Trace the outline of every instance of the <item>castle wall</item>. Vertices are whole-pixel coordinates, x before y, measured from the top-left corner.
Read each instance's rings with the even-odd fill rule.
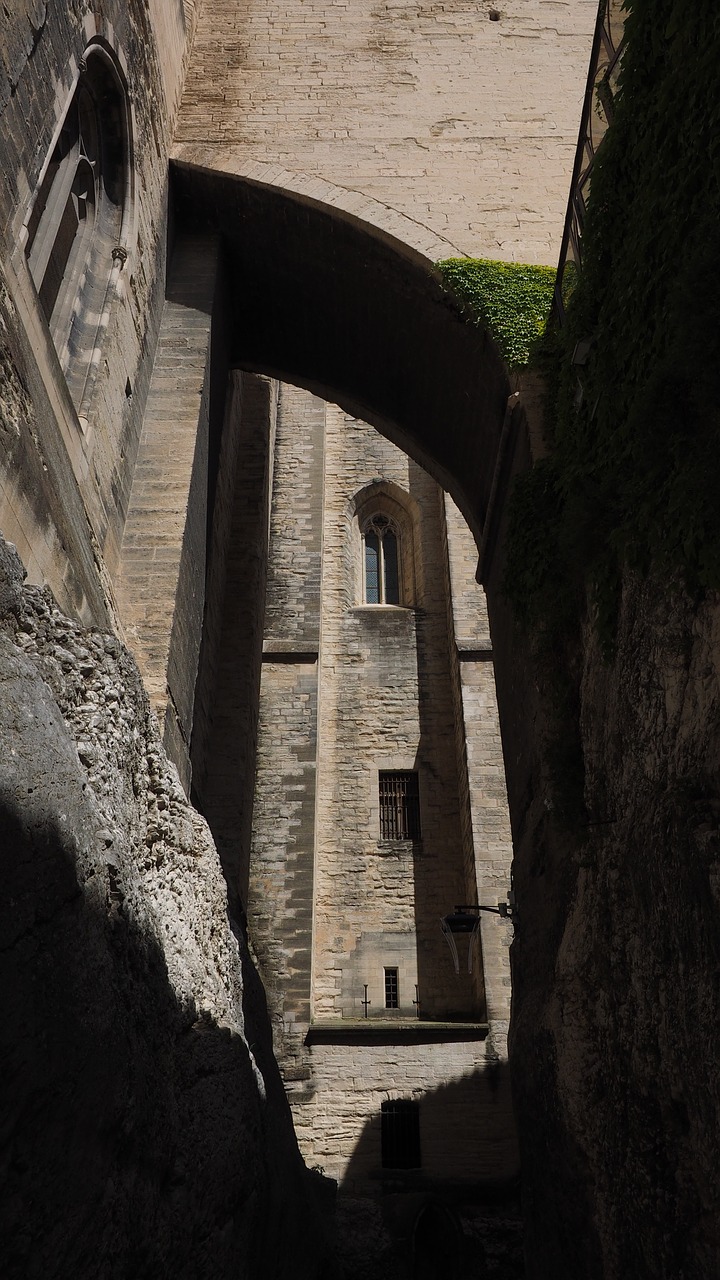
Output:
[[[488,639],[482,592],[474,581],[469,532],[455,509],[455,525],[447,528],[442,492],[423,470],[366,424],[296,388],[280,386],[274,457],[254,807],[247,903],[249,934],[267,990],[275,1044],[305,1160],[339,1179],[344,1193],[438,1183],[504,1182],[517,1166],[504,1051],[509,1007],[508,927],[493,917],[489,948],[492,1019],[487,1029],[483,958],[476,947],[472,974],[455,972],[439,921],[456,903],[477,902],[476,869],[490,856],[506,859],[501,898],[507,889],[510,853],[490,799],[487,827],[477,779],[503,779],[490,663],[484,663],[486,704],[467,698],[468,715],[484,715],[469,784],[464,735],[479,726],[465,722],[452,613],[449,544],[452,550],[463,645]],[[361,519],[383,500],[400,520],[401,605],[364,604]],[[418,1099],[423,1168],[406,1174],[380,1166],[380,1106],[390,1098]],[[381,839],[378,776],[381,769],[418,771],[422,839]],[[384,971],[397,968],[398,1008],[386,1010]],[[462,1116],[481,1099],[474,1119]]]
[[[206,606],[206,574],[223,422],[227,447],[231,447],[235,435],[233,418],[226,419],[227,363],[224,348],[223,294],[218,282],[222,269],[219,245],[215,237],[183,237],[175,245],[140,444],[124,531],[116,592],[125,632],[141,665],[152,704],[164,726],[166,741],[189,791],[190,775],[189,748],[193,727],[195,690]],[[220,525],[216,530],[215,557],[223,559],[226,551]]]
[[[348,1043],[314,1045],[310,1055],[315,1093],[309,1101],[292,1109],[299,1144],[308,1165],[320,1165],[326,1174],[339,1180],[343,1195],[367,1195],[437,1188],[454,1194],[501,1187],[518,1172],[507,1063],[488,1063],[483,1042],[457,1043],[375,1045]],[[417,1101],[422,1169],[401,1171],[382,1168],[381,1131],[381,1104],[393,1096]]]
[[[207,6],[200,19],[194,55],[178,123],[175,157],[303,191],[310,198],[333,200],[435,257],[458,253],[531,262],[556,262],[597,4],[595,0],[576,0],[570,5],[544,0],[511,0],[494,10],[469,1],[398,3],[357,0],[351,5],[314,0],[298,5],[224,0]]]
[[[165,271],[167,159],[194,15],[178,1],[147,6],[111,0],[93,14],[76,5],[41,5],[24,0],[6,16],[2,39],[7,59],[0,74],[1,137],[0,151],[6,194],[0,215],[0,250],[7,278],[6,330],[13,358],[36,410],[34,422],[23,420],[4,454],[0,472],[0,526],[16,542],[33,581],[50,583],[65,606],[97,621],[106,617],[101,596],[111,597],[162,307]],[[128,257],[107,262],[108,283],[88,385],[81,407],[71,401],[25,259],[26,224],[50,153],[77,83],[84,49],[93,39],[107,48],[128,88],[131,142],[121,245]]]
[[[464,729],[459,749],[465,765],[461,773],[467,787],[467,813],[471,830],[465,843],[472,852],[479,902],[493,906],[506,901],[508,890],[508,871],[512,858],[512,840],[494,672],[493,652],[484,594],[475,581],[477,547],[464,519],[448,495],[444,497],[455,650],[460,709],[455,719]],[[487,1010],[491,1039],[500,1056],[505,1057],[510,1011],[511,981],[507,950],[513,935],[511,924],[502,924],[496,916],[481,913],[480,928]]]
[[[270,500],[278,399],[277,382],[235,370],[232,374],[216,501],[210,570],[208,577],[207,608],[191,746],[194,796],[211,825],[225,873],[232,910],[240,913],[247,900],[250,839],[254,789],[268,548]]]
[[[285,1059],[286,1079],[300,1089],[307,1076],[302,1040],[310,1019],[313,900],[313,854],[316,788],[318,676],[325,407],[320,400],[285,384],[279,391],[272,486],[267,584],[250,870],[247,906],[252,940],[268,995],[276,1047]]]
[[[462,1015],[469,1019],[478,1012],[475,991],[466,976],[455,979],[438,921],[456,902],[475,901],[475,885],[465,884],[445,602],[448,586],[442,531],[442,511],[438,487],[417,465],[366,425],[332,407],[328,408],[321,657],[320,756],[316,856],[316,919],[314,945],[314,1016],[319,1019],[360,1017],[364,983],[376,1011],[383,1006],[383,966],[396,964],[396,948],[415,952],[398,964],[401,1006],[411,1016],[416,995],[427,1015]],[[352,500],[377,478],[394,483],[419,514],[407,533],[415,573],[408,608],[366,606],[363,602],[360,531]],[[383,842],[380,837],[378,770],[416,770],[420,797],[421,842]]]

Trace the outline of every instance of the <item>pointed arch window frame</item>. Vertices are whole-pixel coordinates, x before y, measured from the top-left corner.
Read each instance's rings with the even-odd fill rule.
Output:
[[[98,35],[85,47],[76,79],[68,99],[23,226],[22,251],[81,425],[85,429],[111,309],[118,293],[120,274],[127,260],[134,224],[133,119],[126,72],[115,49]]]
[[[100,152],[95,104],[81,77],[63,122],[63,126],[31,213],[26,254],[29,269],[56,346],[60,347],[63,337],[63,320],[67,322],[67,313],[77,290],[77,284],[90,247],[96,214],[101,202],[100,185],[101,175]],[[72,235],[63,237],[63,227],[72,222]],[[57,278],[55,289],[51,277],[52,267]]]

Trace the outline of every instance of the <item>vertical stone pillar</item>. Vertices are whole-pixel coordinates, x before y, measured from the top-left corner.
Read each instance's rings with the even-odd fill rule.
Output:
[[[207,603],[200,672],[196,694],[192,745],[193,791],[199,807],[210,824],[228,884],[231,904],[242,914],[247,903],[249,854],[254,782],[268,547],[268,530],[278,392],[277,383],[265,377],[235,370],[231,375],[216,496],[207,590]]]
[[[118,590],[118,606],[126,637],[138,661],[153,706],[164,729],[165,744],[187,790],[190,783],[189,751],[205,600],[211,417],[223,408],[212,403],[213,359],[221,356],[222,323],[215,304],[219,251],[216,237],[181,237],[175,248],[150,385],[145,418],[122,543]]]
[[[477,548],[469,527],[453,501],[446,494],[445,503],[454,631],[458,659],[472,844],[479,902],[494,905],[506,899],[512,856],[512,844],[495,687],[493,657],[483,591],[475,580]],[[500,1057],[506,1059],[511,990],[509,951],[511,925],[492,915],[481,912],[480,935],[490,1037]]]
[[[303,1093],[310,1075],[303,1043],[310,1017],[316,777],[324,438],[326,405],[315,397],[283,383],[279,394],[260,700],[251,870],[248,898],[248,925],[268,997],[278,1055],[291,1101]]]

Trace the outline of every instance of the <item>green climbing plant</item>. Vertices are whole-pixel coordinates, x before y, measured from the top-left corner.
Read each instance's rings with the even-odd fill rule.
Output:
[[[720,241],[720,97],[717,70],[720,59],[720,10],[706,3],[690,9],[679,0],[626,0],[626,42],[612,124],[595,162],[583,244],[583,267],[568,302],[566,326],[547,335],[545,346],[551,402],[547,420],[548,456],[517,483],[512,501],[506,588],[519,617],[544,635],[556,634],[590,602],[607,653],[611,652],[619,588],[625,566],[646,573],[652,565],[680,578],[694,592],[720,587]]]
[[[469,320],[487,326],[509,367],[515,369],[528,365],[544,333],[551,307],[555,276],[554,270],[548,267],[469,258],[442,259],[438,264],[445,287],[455,295]]]

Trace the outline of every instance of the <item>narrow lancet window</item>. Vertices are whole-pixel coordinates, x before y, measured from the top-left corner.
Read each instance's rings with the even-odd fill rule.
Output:
[[[366,604],[388,604],[397,605],[400,601],[400,577],[399,570],[398,537],[388,517],[377,513],[366,524],[363,533],[365,562],[365,587],[364,598]]]
[[[380,541],[377,535],[372,530],[368,530],[365,535],[365,601],[369,604],[375,604],[380,603]]]

